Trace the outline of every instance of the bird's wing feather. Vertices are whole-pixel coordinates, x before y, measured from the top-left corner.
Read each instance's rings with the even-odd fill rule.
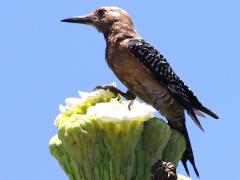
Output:
[[[197,107],[203,106],[202,105],[198,100],[197,98],[184,82],[176,75],[165,58],[155,49],[152,46],[141,39],[131,39],[128,43],[128,48],[133,55],[138,58],[141,63],[150,71],[159,82],[161,85],[166,86],[172,95],[188,110],[189,108],[194,109],[198,109]]]

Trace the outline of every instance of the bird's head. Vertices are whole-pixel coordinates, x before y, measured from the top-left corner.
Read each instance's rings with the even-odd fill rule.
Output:
[[[105,34],[112,33],[110,32],[125,31],[133,31],[135,32],[132,21],[130,17],[127,12],[117,7],[102,7],[98,8],[93,12],[87,15],[83,16],[79,16],[71,18],[63,19],[62,22],[78,23],[83,24],[91,25],[95,27],[101,32]]]

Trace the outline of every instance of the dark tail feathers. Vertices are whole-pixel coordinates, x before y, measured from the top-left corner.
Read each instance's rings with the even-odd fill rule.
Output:
[[[195,173],[197,176],[198,177],[200,176],[196,166],[195,163],[194,157],[190,141],[187,131],[187,130],[186,128],[184,133],[182,132],[184,135],[186,139],[187,145],[186,144],[186,149],[181,160],[182,163],[186,172],[187,172],[188,176],[190,176],[190,174],[187,166],[187,162],[188,160],[191,164],[195,172]]]
[[[204,131],[201,125],[201,124],[198,119],[196,115],[196,114],[200,116],[204,117],[204,116],[201,112],[205,113],[212,117],[216,119],[220,119],[219,118],[217,115],[207,108],[201,105],[202,106],[200,106],[195,109],[194,109],[190,107],[186,108],[188,114],[197,126],[203,131]]]
[[[196,167],[193,153],[190,141],[186,127],[185,125],[185,129],[184,131],[180,130],[184,135],[186,139],[187,143],[186,149],[181,160],[182,163],[188,175],[190,175],[187,165],[187,161],[189,161],[192,165],[195,172],[198,177],[199,177],[199,173]],[[202,127],[195,114],[199,115],[203,117],[205,116],[201,113],[201,112],[205,113],[212,117],[216,119],[220,119],[219,118],[217,115],[207,108],[203,106],[201,106],[195,109],[190,108],[188,109],[187,110],[188,113],[198,127],[203,131],[204,131]]]
[[[216,119],[220,119],[219,118],[217,115],[207,108],[203,106],[199,107],[197,109],[203,112]]]
[[[187,161],[189,161],[192,165],[195,172],[197,176],[198,177],[199,177],[199,173],[195,164],[194,156],[193,153],[190,140],[188,134],[187,129],[185,123],[185,119],[183,120],[181,126],[180,127],[178,123],[176,123],[176,124],[171,121],[169,121],[170,119],[166,118],[168,119],[168,125],[169,124],[171,128],[178,130],[179,132],[183,134],[186,140],[186,149],[181,160],[181,161],[183,165],[185,170],[189,176],[190,176],[190,175],[187,165]]]

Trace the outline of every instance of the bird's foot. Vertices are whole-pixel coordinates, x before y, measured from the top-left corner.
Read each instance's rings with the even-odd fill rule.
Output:
[[[129,90],[125,93],[123,92],[115,86],[113,85],[108,85],[104,86],[98,86],[94,88],[94,90],[105,89],[103,90],[108,90],[113,93],[114,93],[115,97],[116,96],[119,94],[124,97],[124,98],[128,100],[132,100],[136,99],[136,96],[130,91]],[[134,102],[130,102],[130,107],[133,103]]]
[[[95,90],[99,90],[100,89],[107,90],[111,92],[116,96],[119,94],[120,94],[120,90],[116,87],[112,85],[108,85],[104,86],[98,86],[93,89]]]

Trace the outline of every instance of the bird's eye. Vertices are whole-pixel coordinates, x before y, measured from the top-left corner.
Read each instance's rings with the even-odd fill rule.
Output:
[[[98,10],[97,11],[97,15],[100,17],[104,16],[106,11],[105,9],[100,9]]]

